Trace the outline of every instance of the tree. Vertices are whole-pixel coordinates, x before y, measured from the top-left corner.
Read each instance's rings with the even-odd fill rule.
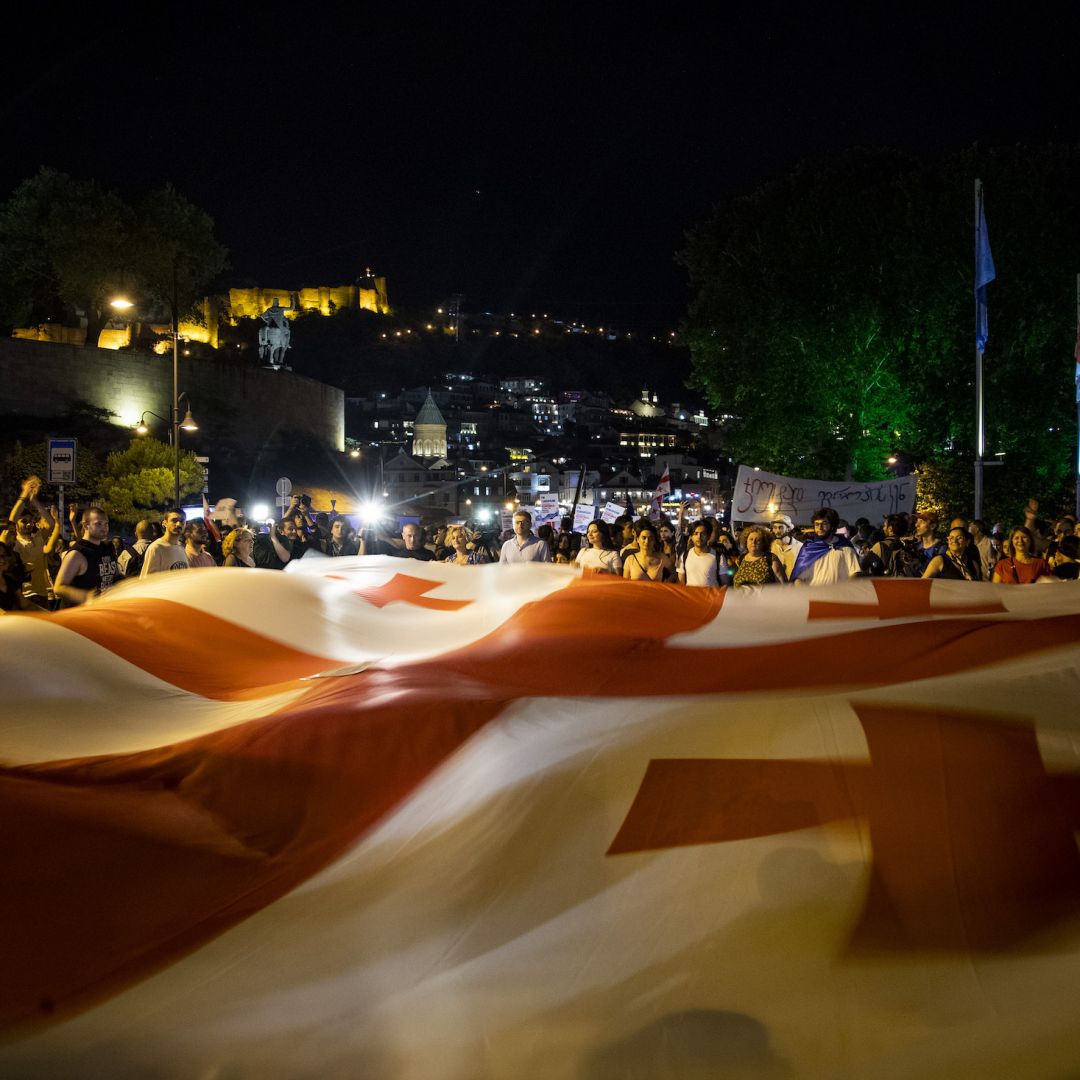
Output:
[[[172,504],[174,492],[174,459],[172,446],[150,438],[132,439],[129,449],[109,454],[99,479],[100,494],[111,519],[130,524],[146,516],[163,510]],[[182,452],[181,457],[181,497],[203,490],[203,468],[192,452]]]
[[[982,177],[998,278],[990,287],[990,344],[985,361],[989,452],[1006,452],[1011,482],[1049,499],[1061,497],[1071,466],[1073,292],[1080,248],[1080,150],[1049,147],[987,151],[973,148],[930,163],[891,151],[859,149],[826,162],[807,163],[747,196],[718,205],[710,219],[694,230],[681,257],[696,293],[684,328],[692,353],[693,381],[716,407],[735,414],[729,446],[736,459],[778,471],[827,478],[878,479],[892,450],[918,462],[972,461],[974,437],[972,250],[973,179]],[[988,474],[987,504],[994,503],[998,478]]]
[[[133,264],[138,292],[143,305],[153,304],[178,318],[187,314],[202,297],[207,284],[228,266],[227,250],[215,239],[213,219],[177,192],[170,184],[148,195],[136,209],[133,237]]]
[[[77,181],[55,170],[44,168],[35,176],[23,182],[0,211],[0,280],[3,308],[0,317],[8,326],[57,315],[59,306],[67,304],[86,312],[88,341],[95,340],[105,320],[108,297],[120,288],[131,228],[131,212],[116,195],[91,181]]]
[[[169,186],[150,194],[134,208],[93,181],[76,180],[53,169],[43,168],[37,175],[24,181],[0,210],[0,323],[9,327],[56,315],[64,304],[86,313],[88,344],[95,344],[109,314],[109,300],[122,292],[136,292],[143,308],[151,306],[172,313],[174,286],[179,310],[184,313],[199,297],[203,289],[227,264],[227,251],[214,239],[212,219]]]

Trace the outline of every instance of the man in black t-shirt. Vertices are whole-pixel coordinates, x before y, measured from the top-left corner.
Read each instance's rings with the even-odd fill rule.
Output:
[[[386,555],[399,558],[407,558],[422,561],[434,561],[435,555],[424,546],[424,531],[419,525],[410,523],[405,525],[402,530],[403,547],[401,547],[385,542],[377,537],[374,530],[370,528],[363,530],[360,535],[361,544],[360,555]]]
[[[91,507],[84,512],[82,518],[82,537],[65,555],[54,583],[54,592],[65,607],[80,605],[112,586],[119,575],[114,548],[109,541],[109,519],[104,510]]]

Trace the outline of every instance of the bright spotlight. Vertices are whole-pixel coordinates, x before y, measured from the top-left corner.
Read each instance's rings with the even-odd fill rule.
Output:
[[[268,517],[269,511],[267,504],[256,504],[252,509],[252,513],[254,520],[264,520]]]
[[[373,501],[367,501],[362,503],[359,509],[359,515],[363,524],[375,524],[383,518],[382,505]]]

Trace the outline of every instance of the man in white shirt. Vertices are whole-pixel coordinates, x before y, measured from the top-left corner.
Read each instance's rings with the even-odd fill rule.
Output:
[[[147,547],[140,576],[144,578],[150,574],[164,571],[191,568],[181,537],[185,523],[183,515],[180,511],[172,510],[167,513],[162,523],[164,534]]]
[[[531,530],[532,518],[528,512],[519,510],[513,516],[514,536],[502,545],[499,562],[503,564],[535,562],[550,562],[551,558],[547,543],[534,535]]]
[[[793,582],[801,585],[816,586],[831,584],[859,576],[861,572],[857,557],[850,540],[835,533],[839,524],[839,517],[836,511],[829,506],[818,510],[813,516],[814,538],[806,542],[795,561],[791,578]]]

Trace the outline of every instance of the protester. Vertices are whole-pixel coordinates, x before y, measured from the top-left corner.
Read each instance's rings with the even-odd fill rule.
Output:
[[[11,509],[7,525],[0,535],[0,540],[13,548],[25,571],[23,590],[24,596],[39,607],[49,608],[54,593],[48,569],[48,558],[60,548],[60,522],[52,506],[46,513],[37,500],[42,481],[36,476],[31,476],[23,483],[19,497]],[[50,521],[51,525],[47,532],[40,527],[41,521]]]
[[[753,525],[744,530],[741,538],[746,550],[745,555],[740,561],[732,580],[733,586],[753,586],[777,583],[786,583],[787,579],[783,565],[779,557],[770,551],[771,532],[761,525]]]
[[[483,552],[475,547],[469,536],[468,531],[465,526],[458,525],[447,528],[445,537],[453,552],[445,558],[443,562],[464,566],[479,565],[488,561]]]
[[[953,525],[946,536],[946,551],[932,558],[922,576],[927,579],[940,577],[945,579],[975,581],[979,580],[980,574],[977,563],[973,563],[969,556],[969,534],[963,526]]]
[[[902,514],[890,514],[883,520],[883,537],[871,545],[864,558],[860,559],[860,569],[869,576],[883,576],[892,574],[895,553],[902,548],[902,538],[907,531],[908,525],[906,516]]]
[[[668,582],[676,580],[676,571],[670,560],[662,551],[656,531],[651,524],[647,523],[642,527],[638,528],[636,549],[632,551],[623,566],[623,577],[632,580],[648,580],[660,582]]]
[[[118,557],[118,569],[120,574],[125,577],[135,578],[140,576],[146,550],[154,540],[153,527],[148,520],[143,519],[136,523],[135,528],[136,541],[122,551]]]
[[[403,546],[399,548],[394,548],[387,553],[394,557],[412,559],[420,561],[434,561],[435,557],[433,553],[424,546],[424,529],[418,524],[408,523],[401,529]]]
[[[931,511],[921,511],[916,513],[913,520],[914,536],[914,543],[910,545],[911,550],[922,559],[922,571],[926,568],[933,557],[943,553],[943,546],[937,536],[936,532],[938,521],[937,515]]]
[[[223,560],[222,565],[226,567],[256,567],[253,555],[254,535],[248,528],[238,527],[226,534],[222,543]]]
[[[1073,534],[1062,536],[1057,545],[1057,550],[1053,559],[1053,575],[1060,580],[1077,580],[1080,576],[1080,538]]]
[[[609,527],[605,522],[597,520],[589,524],[585,537],[587,543],[580,548],[574,564],[584,569],[618,576],[622,576],[623,564],[618,552],[614,548]]]
[[[850,540],[836,535],[839,519],[837,512],[829,506],[816,511],[813,517],[814,537],[805,543],[796,560],[791,577],[792,581],[801,585],[816,586],[831,584],[858,576],[860,572],[859,564]]]
[[[562,551],[568,562],[573,562],[583,546],[582,535],[573,531],[573,517],[564,515],[561,519],[559,532],[556,537],[556,548]]]
[[[195,519],[186,523],[183,529],[184,546],[190,568],[213,567],[217,565],[213,557],[206,549],[209,539],[209,533],[203,520]]]
[[[1035,539],[1030,529],[1025,526],[1018,526],[1012,530],[1009,536],[1010,554],[996,564],[993,574],[993,582],[1003,584],[1028,584],[1052,575],[1050,568],[1045,560],[1033,554],[1036,544]]]
[[[707,519],[701,519],[692,526],[689,537],[689,545],[678,565],[678,580],[683,584],[696,587],[717,587],[728,584],[728,569],[725,557],[717,554],[710,544],[712,529]]]
[[[551,562],[551,556],[547,544],[532,533],[532,516],[526,511],[518,510],[513,517],[514,535],[502,545],[499,561],[502,564],[508,564],[532,562]]]
[[[793,520],[788,515],[778,515],[771,521],[771,530],[773,538],[772,551],[780,560],[784,568],[785,574],[789,579],[799,551],[803,543],[795,537]]]
[[[337,557],[357,555],[359,551],[359,544],[353,537],[352,530],[346,518],[336,517],[330,525],[329,538],[325,544],[324,553],[331,557]]]
[[[91,507],[83,512],[81,519],[81,537],[65,555],[61,563],[54,587],[55,594],[64,607],[79,606],[110,588],[119,576],[115,554],[109,539],[109,518],[103,509]]]
[[[253,547],[253,557],[256,567],[281,570],[297,555],[293,544],[297,539],[297,527],[294,518],[287,516],[276,523],[272,524],[268,532],[259,534],[255,539]]]
[[[9,612],[36,608],[34,604],[23,596],[23,585],[25,577],[25,570],[21,561],[13,548],[8,544],[0,541],[0,610]]]
[[[185,522],[181,511],[173,510],[167,513],[162,521],[163,535],[147,547],[139,577],[144,578],[153,573],[189,568],[188,557],[182,539]]]

